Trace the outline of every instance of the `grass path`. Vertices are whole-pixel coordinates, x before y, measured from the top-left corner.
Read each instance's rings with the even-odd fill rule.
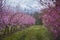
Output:
[[[44,26],[38,25],[33,25],[35,26],[31,26],[31,27],[21,31],[15,32],[17,33],[12,34],[9,36],[5,38],[2,39],[5,40],[44,40],[42,39],[47,40],[53,40],[48,37],[51,37],[50,33],[48,33],[48,31]],[[36,38],[36,36],[37,36],[37,37]],[[33,39],[33,37],[34,37],[34,38]]]

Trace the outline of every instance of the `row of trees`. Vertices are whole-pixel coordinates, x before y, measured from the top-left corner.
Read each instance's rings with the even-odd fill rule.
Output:
[[[43,11],[42,19],[43,23],[48,29],[49,30],[52,32],[55,38],[55,40],[60,40],[60,0],[56,0],[55,4],[56,6],[55,7],[49,6],[49,8],[47,8],[41,11]]]
[[[16,13],[10,11],[8,12],[9,11],[4,11],[1,18],[2,21],[0,22],[1,24],[0,25],[0,29],[3,30],[6,28],[9,29],[10,27],[14,28],[12,27],[16,27],[15,26],[20,28],[21,29],[25,28],[31,25],[35,24],[35,18],[34,18],[31,16],[20,12],[16,12]]]
[[[0,0],[0,31],[1,31],[0,34],[3,31],[5,32],[5,31],[8,31],[11,30],[12,33],[13,28],[14,30],[17,30],[15,28],[18,27],[20,30],[29,26],[31,26],[31,25],[35,24],[35,18],[31,17],[30,15],[25,14],[18,11],[18,9],[17,10],[15,13],[14,9],[11,9],[11,7],[10,6],[5,5],[5,2],[6,0]],[[18,8],[18,7],[17,7]],[[7,9],[6,9],[7,8]]]

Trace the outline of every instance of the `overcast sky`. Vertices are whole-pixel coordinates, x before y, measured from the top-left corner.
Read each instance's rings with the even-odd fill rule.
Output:
[[[6,0],[5,2],[6,4],[4,5],[8,6],[6,8],[7,10],[9,6],[10,8],[10,9],[14,10],[17,11],[15,10],[26,12],[32,13],[35,12],[40,12],[40,10],[46,8],[48,6],[45,6],[41,5],[39,0]],[[45,1],[43,0],[43,2],[47,2]],[[53,4],[52,1],[51,4]],[[48,0],[48,2],[49,2],[49,1]]]

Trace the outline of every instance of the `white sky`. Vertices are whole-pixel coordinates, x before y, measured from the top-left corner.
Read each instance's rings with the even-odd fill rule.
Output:
[[[16,10],[27,12],[32,13],[30,12],[34,13],[32,12],[38,12],[42,9],[46,7],[44,6],[42,6],[39,2],[39,0],[6,0],[6,4],[4,5],[8,6],[6,7],[7,9],[9,5],[10,8],[11,6],[11,9]],[[52,1],[51,4],[53,4]],[[44,3],[44,0],[43,1]],[[46,1],[45,0],[45,2],[46,2]]]

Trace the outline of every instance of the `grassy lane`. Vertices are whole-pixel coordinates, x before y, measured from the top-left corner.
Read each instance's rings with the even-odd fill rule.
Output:
[[[48,29],[43,26],[39,25],[33,25],[35,26],[31,26],[31,27],[21,31],[15,32],[17,33],[12,34],[9,36],[5,38],[2,39],[4,40],[54,40],[52,38],[52,34],[47,30]]]

